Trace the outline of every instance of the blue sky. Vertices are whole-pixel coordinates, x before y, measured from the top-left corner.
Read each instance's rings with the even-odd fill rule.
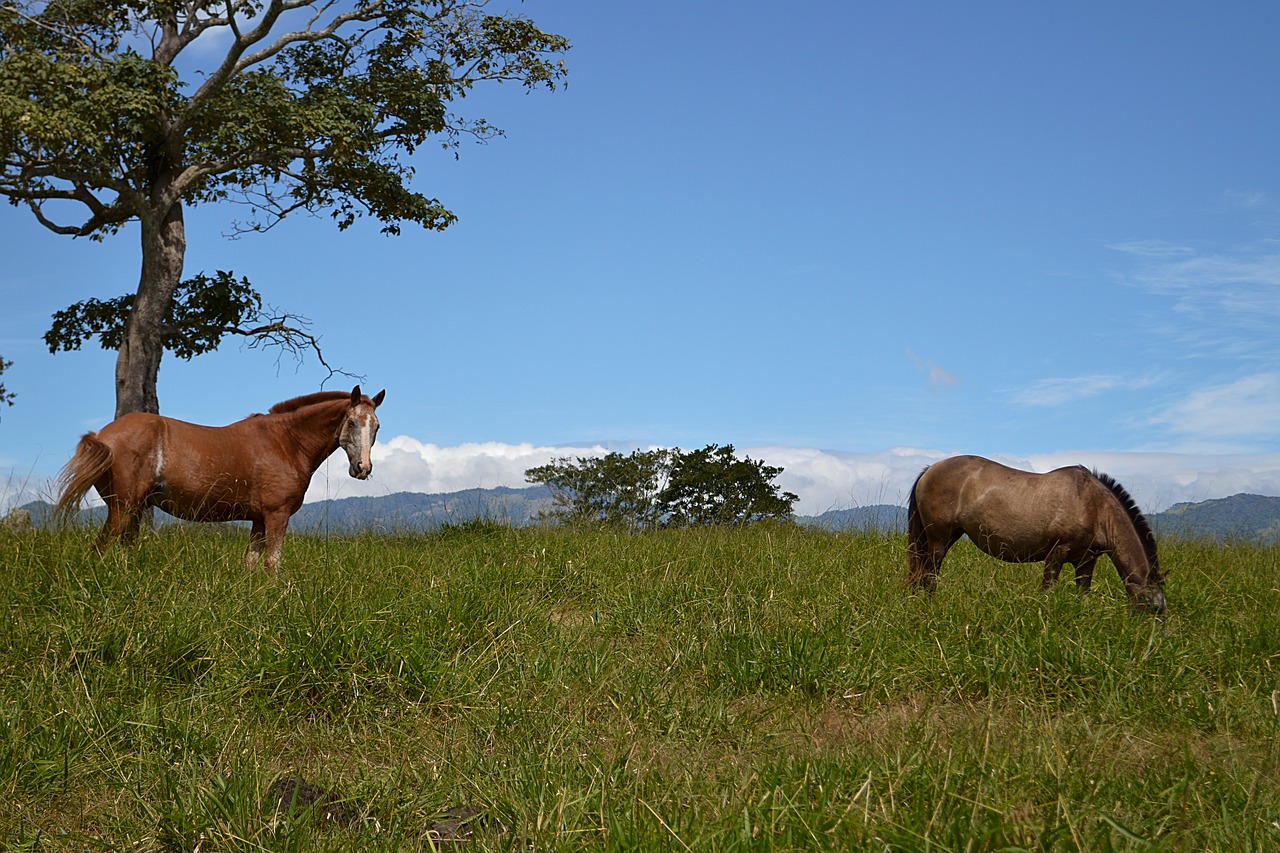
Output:
[[[451,153],[425,149],[415,158],[417,186],[459,214],[449,231],[386,237],[369,221],[340,234],[327,218],[294,217],[264,236],[226,239],[235,206],[189,209],[187,275],[224,268],[249,277],[271,303],[310,317],[330,362],[362,376],[366,391],[386,388],[380,456],[366,484],[323,470],[311,497],[521,484],[520,471],[555,454],[727,442],[783,467],[804,511],[904,498],[911,478],[934,457],[975,452],[1037,469],[1078,462],[1109,470],[1149,509],[1244,491],[1280,495],[1280,114],[1275,108],[1280,6],[1273,3],[861,3],[659,2],[640,4],[530,0],[517,9],[573,41],[568,89],[551,95],[504,87],[476,93],[461,106],[507,130],[506,138]],[[46,233],[24,209],[0,207],[0,354],[15,364],[2,378],[17,404],[0,412],[0,506],[44,490],[82,433],[111,419],[113,355],[96,349],[50,356],[40,340],[54,311],[92,295],[104,299],[133,290],[139,273],[136,229],[97,244]],[[187,363],[167,356],[159,376],[162,413],[195,422],[222,424],[320,386],[322,368],[228,341],[220,352]]]

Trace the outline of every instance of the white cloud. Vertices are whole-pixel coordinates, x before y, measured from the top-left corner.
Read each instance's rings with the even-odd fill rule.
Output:
[[[381,495],[400,492],[445,493],[472,488],[527,487],[524,471],[559,457],[600,457],[611,451],[629,452],[637,447],[596,444],[588,446],[540,446],[494,442],[443,447],[401,435],[373,449],[374,472],[366,482],[348,478],[346,460],[339,452],[320,468],[307,494],[307,501],[363,495]],[[941,452],[903,448],[863,454],[775,446],[771,447],[736,448],[737,453],[785,469],[778,479],[780,488],[801,496],[796,510],[802,514],[819,514],[827,510],[884,503],[904,504],[914,479],[927,465],[946,455]]]
[[[409,436],[401,435],[375,445],[372,452],[375,471],[368,481],[356,481],[347,476],[347,462],[340,452],[329,459],[314,476],[306,497],[307,501],[363,495],[378,495],[399,492],[445,493],[474,488],[490,488],[500,486],[519,488],[528,487],[523,474],[527,469],[545,464],[558,457],[584,457],[601,456],[610,451],[605,445],[546,447],[529,444],[471,443],[450,447],[422,442]]]
[[[1123,484],[1146,512],[1158,512],[1178,502],[1196,502],[1244,493],[1280,496],[1280,453],[1235,454],[1107,451],[1065,451],[1029,456],[1021,467],[1042,472],[1077,463],[1111,475]]]
[[[308,490],[306,501],[400,492],[447,493],[474,488],[527,487],[524,470],[564,457],[599,457],[611,451],[629,452],[637,446],[606,443],[554,446],[489,442],[444,447],[403,435],[374,445],[374,472],[366,482],[349,478],[345,456],[339,451],[322,466]],[[1280,452],[1243,454],[1106,451],[1077,450],[1027,455],[992,455],[998,461],[1024,470],[1045,471],[1077,463],[1116,476],[1147,512],[1157,512],[1176,502],[1208,500],[1244,492],[1280,496]],[[738,447],[738,453],[783,469],[778,486],[799,496],[797,513],[816,516],[828,510],[880,504],[904,505],[915,479],[926,466],[958,451],[898,447],[874,452],[850,452],[776,446]],[[53,500],[52,483],[35,481],[13,469],[0,471],[0,516],[13,507],[36,499]],[[1272,430],[1278,430],[1280,379],[1272,375],[1257,383],[1269,393]]]
[[[348,478],[346,460],[338,453],[320,470],[307,496],[308,501],[357,495],[380,495],[403,491],[433,493],[502,486],[525,488],[524,470],[561,457],[600,456],[612,450],[627,452],[634,448],[600,443],[587,446],[542,446],[489,443],[442,447],[403,435],[374,447],[374,474],[365,482]],[[1225,497],[1242,492],[1280,495],[1280,453],[1238,455],[1101,451],[1065,451],[1024,456],[994,456],[1006,465],[1041,472],[1077,463],[1111,474],[1126,486],[1145,511],[1157,512],[1177,502]],[[900,448],[864,453],[770,446],[736,448],[740,454],[784,469],[777,484],[801,497],[796,509],[802,515],[817,515],[828,510],[879,504],[905,504],[914,480],[926,466],[952,453],[931,449]]]
[[[339,451],[315,475],[306,501],[399,492],[448,493],[472,488],[527,487],[523,471],[561,457],[597,457],[611,451],[630,452],[635,446],[601,443],[585,445],[544,446],[490,442],[444,447],[402,435],[374,445],[374,472],[368,481],[350,479],[345,458]],[[1145,511],[1157,512],[1175,503],[1225,497],[1241,492],[1280,496],[1280,452],[1243,454],[1106,451],[1077,450],[1027,455],[991,455],[998,461],[1024,470],[1045,471],[1078,463],[1112,475],[1125,485]],[[915,479],[925,467],[955,452],[903,447],[864,453],[775,446],[738,447],[738,453],[784,469],[777,482],[782,489],[798,495],[797,513],[816,516],[828,510],[880,504],[904,505]],[[0,514],[34,499],[53,500],[52,483],[24,478],[20,472],[0,470]]]

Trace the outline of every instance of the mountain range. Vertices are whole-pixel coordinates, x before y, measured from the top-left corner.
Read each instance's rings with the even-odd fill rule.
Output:
[[[540,513],[552,509],[552,495],[546,486],[519,489],[502,487],[435,494],[402,492],[383,496],[330,499],[305,504],[291,519],[290,530],[346,534],[367,531],[390,533],[415,533],[480,519],[520,527],[534,522]],[[1226,498],[1180,504],[1147,516],[1158,536],[1219,541],[1237,541],[1268,545],[1280,543],[1280,497],[1239,494]],[[894,505],[874,505],[827,511],[817,516],[798,516],[799,524],[834,531],[880,532],[904,533],[906,529],[906,508]],[[19,508],[27,511],[37,527],[49,524],[52,507],[45,501],[36,501]],[[82,512],[85,522],[98,521],[104,512],[101,507]]]

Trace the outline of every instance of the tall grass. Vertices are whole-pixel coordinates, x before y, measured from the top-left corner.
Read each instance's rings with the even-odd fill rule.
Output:
[[[786,526],[646,533],[506,528],[481,522],[422,537],[289,538],[278,578],[240,568],[244,532],[177,526],[150,535],[136,550],[91,556],[91,531],[0,535],[0,846],[15,850],[431,850],[433,822],[457,803],[483,807],[488,827],[469,844],[479,850],[1089,850],[1280,849],[1280,575],[1276,548],[1161,543],[1171,609],[1164,619],[1129,616],[1120,581],[1102,562],[1092,595],[1080,600],[1069,584],[1039,593],[1039,568],[997,563],[963,543],[949,555],[935,596],[905,593],[905,544],[901,537],[825,533]],[[346,827],[276,812],[268,788],[282,776],[302,776],[343,796],[360,818]]]

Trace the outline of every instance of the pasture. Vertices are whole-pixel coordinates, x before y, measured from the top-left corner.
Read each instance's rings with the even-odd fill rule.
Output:
[[[461,804],[485,809],[485,822],[466,850],[1275,850],[1280,844],[1280,549],[1162,541],[1169,607],[1165,617],[1130,616],[1117,572],[1102,559],[1090,597],[1081,600],[1068,580],[1041,594],[1039,565],[999,564],[963,540],[948,556],[935,596],[906,593],[906,537],[825,533],[784,525],[627,534],[471,524],[424,537],[289,538],[278,577],[241,567],[246,532],[174,525],[143,537],[140,547],[92,557],[92,530],[0,534],[0,845],[15,850],[429,850],[443,812]],[[329,826],[315,814],[278,814],[268,790],[280,777],[301,777],[344,797],[354,820]]]

